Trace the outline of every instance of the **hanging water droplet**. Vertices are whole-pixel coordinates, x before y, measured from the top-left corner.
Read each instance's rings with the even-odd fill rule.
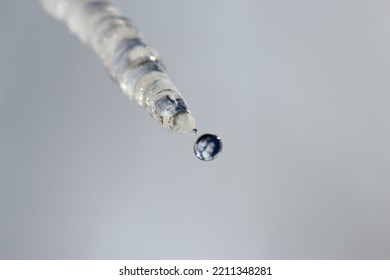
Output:
[[[205,134],[199,137],[194,145],[194,152],[196,156],[200,159],[204,161],[209,161],[214,159],[218,157],[222,150],[222,143],[221,139],[217,135],[209,134]]]
[[[195,136],[198,134],[198,131],[195,127],[191,132],[192,135]]]

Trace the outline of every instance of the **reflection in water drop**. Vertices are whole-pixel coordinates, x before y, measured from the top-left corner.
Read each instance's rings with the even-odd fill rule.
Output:
[[[217,136],[212,134],[205,134],[201,136],[200,136],[196,142],[194,146],[194,152],[196,156],[200,159],[204,161],[209,161],[214,159],[218,157],[222,150],[222,143],[221,139]]]

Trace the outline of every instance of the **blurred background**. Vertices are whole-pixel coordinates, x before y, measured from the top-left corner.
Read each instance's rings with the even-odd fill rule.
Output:
[[[116,0],[123,12],[137,23],[148,43],[158,50],[167,66],[170,77],[181,91],[197,121],[200,133],[212,132],[221,136],[224,146],[222,155],[213,162],[202,162],[193,155],[194,136],[173,135],[161,128],[146,111],[129,100],[109,78],[97,56],[68,31],[64,24],[57,22],[47,15],[34,0],[0,0],[0,259],[373,259],[390,258],[390,15],[390,2],[386,0],[366,1],[339,0],[323,1],[249,1]]]

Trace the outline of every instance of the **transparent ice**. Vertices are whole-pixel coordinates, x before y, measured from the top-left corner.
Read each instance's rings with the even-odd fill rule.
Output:
[[[209,134],[205,134],[199,137],[194,145],[194,152],[196,156],[200,159],[204,161],[209,161],[214,159],[218,157],[222,150],[222,143],[221,139],[217,135]]]
[[[102,59],[103,63],[113,80],[119,85],[123,92],[138,104],[146,109],[154,119],[171,132],[183,134],[190,133],[195,129],[195,121],[180,93],[167,76],[165,65],[156,51],[144,42],[141,34],[136,26],[127,18],[123,16],[110,0],[39,0],[47,12],[56,18],[65,22],[71,31],[79,37],[82,42],[92,47],[98,56]]]

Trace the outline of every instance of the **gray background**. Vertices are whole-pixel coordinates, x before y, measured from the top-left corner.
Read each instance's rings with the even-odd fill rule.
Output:
[[[65,26],[51,19],[33,0],[0,0],[0,259],[122,259],[196,258],[203,259],[365,259],[390,258],[390,94],[390,1],[380,1],[241,1],[117,1],[118,6],[137,23],[149,43],[159,51],[168,67],[170,76],[182,93],[196,118],[199,131],[217,133],[224,140],[224,152],[216,161],[205,163],[194,157],[192,149],[195,137],[172,135],[160,127],[144,110],[128,100],[109,78],[94,53],[69,34]]]

